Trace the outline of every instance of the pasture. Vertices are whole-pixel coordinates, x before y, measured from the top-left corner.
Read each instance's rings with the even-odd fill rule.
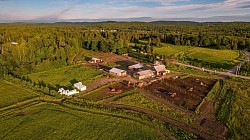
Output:
[[[130,90],[134,88],[130,85],[129,86],[121,82],[119,83],[113,83],[109,85],[104,86],[87,94],[82,96],[81,98],[94,101],[97,101],[107,98],[120,94],[121,94]]]
[[[13,111],[9,114],[1,117],[0,120],[0,139],[87,139],[85,140],[94,139],[117,139],[115,140],[124,139],[133,139],[137,140],[150,139],[166,139],[152,128],[149,127],[138,122],[122,118],[115,117],[95,114],[72,110],[58,105],[52,104],[42,103],[30,107],[24,108],[23,111],[25,115],[21,114],[17,111]]]
[[[216,81],[214,80],[201,78],[191,77],[187,77],[182,79],[180,78],[173,78],[165,79],[159,82],[154,82],[147,86],[146,89],[158,96],[167,100],[177,105],[189,110],[194,111],[197,107],[202,101],[204,97],[208,94],[210,90],[213,86]],[[172,94],[176,94],[173,97]]]
[[[119,95],[115,96],[112,100],[116,103],[121,104],[126,104],[130,105],[137,106],[151,110],[169,117],[179,120],[183,122],[190,123],[192,124],[194,122],[193,118],[191,118],[185,117],[185,114],[179,111],[173,109],[160,103],[149,98],[145,96],[138,92],[134,91],[129,91],[129,92]]]
[[[99,77],[101,77],[103,72],[96,69],[80,65],[76,65],[78,66],[69,66],[53,70],[49,71],[42,72],[30,74],[28,76],[33,82],[40,83],[44,83],[49,84],[52,86],[71,86],[75,83],[78,82],[82,82],[83,84],[87,84],[92,82],[95,79]]]
[[[13,84],[6,81],[4,81],[0,80],[0,107],[4,107],[10,105],[33,98],[38,96],[39,95],[35,93],[25,89]]]
[[[221,69],[219,68],[226,69],[230,69],[237,64],[241,62],[245,58],[245,54],[236,50],[220,50],[205,48],[195,47],[181,46],[177,46],[166,44],[164,44],[163,47],[159,48],[154,48],[155,53],[162,55],[165,55],[169,57],[173,57],[178,59],[184,62],[197,66],[201,66],[210,68]]]

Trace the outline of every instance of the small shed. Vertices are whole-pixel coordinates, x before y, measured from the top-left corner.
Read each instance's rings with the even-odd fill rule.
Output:
[[[117,68],[113,68],[109,70],[109,73],[116,76],[126,76],[127,74],[128,73],[124,70],[122,70]]]
[[[161,75],[167,75],[165,74],[170,73],[170,70],[166,70],[165,65],[156,65],[158,66],[154,66],[154,68],[156,71],[156,75],[160,76]]]
[[[134,78],[135,77],[139,79],[144,79],[149,78],[154,76],[154,74],[152,70],[143,70],[145,71],[141,71],[134,74]]]
[[[134,65],[128,66],[128,69],[135,69],[133,70],[137,69],[140,69],[144,67],[143,65],[139,63],[140,64],[136,64]]]
[[[74,87],[80,90],[81,91],[82,91],[86,90],[87,87],[80,82],[77,83],[76,84],[75,82]]]
[[[87,62],[92,63],[100,63],[104,61],[102,60],[97,58],[93,58]]]

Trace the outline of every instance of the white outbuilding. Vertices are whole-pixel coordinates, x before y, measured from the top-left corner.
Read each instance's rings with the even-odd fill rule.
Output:
[[[75,82],[74,87],[80,90],[81,91],[85,91],[87,87],[80,82],[77,83],[76,84]]]

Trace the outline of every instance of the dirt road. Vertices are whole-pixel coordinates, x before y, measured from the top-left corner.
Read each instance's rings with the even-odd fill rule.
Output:
[[[246,55],[247,56],[245,60],[231,69],[229,72],[233,74],[237,74],[238,70],[241,66],[247,62],[249,62],[250,60],[250,52],[249,52],[246,50],[244,50],[244,52]]]
[[[188,67],[194,69],[210,73],[211,73],[227,76],[237,77],[240,78],[250,80],[250,77],[246,76],[236,75],[232,73],[228,72],[223,72],[212,70],[207,69],[203,68],[190,65],[177,62],[175,62],[173,63],[181,66],[183,66]]]

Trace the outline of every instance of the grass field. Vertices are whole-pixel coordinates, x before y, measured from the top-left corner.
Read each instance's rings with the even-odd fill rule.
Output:
[[[193,123],[193,119],[192,118],[184,117],[186,116],[182,113],[168,107],[163,105],[162,104],[150,99],[146,97],[140,93],[134,91],[130,91],[124,94],[113,98],[114,102],[120,104],[126,104],[133,105],[149,109],[156,112],[173,118],[187,123]]]
[[[235,65],[240,62],[245,58],[244,54],[236,50],[219,50],[206,48],[194,47],[181,46],[177,46],[166,44],[164,44],[163,47],[159,48],[154,48],[155,52],[155,53],[163,55],[177,57],[177,58],[187,62],[194,65],[201,66],[218,69],[221,68],[226,69],[230,69]]]
[[[186,52],[191,49],[191,47],[185,46],[177,46],[169,44],[166,44],[162,43],[163,45],[164,46],[159,48],[157,47],[154,48],[155,53],[160,54],[162,54],[168,56],[174,55],[182,52]]]
[[[99,76],[101,76],[102,72],[98,70],[91,68],[83,66],[77,65],[79,66],[69,66],[53,70],[37,73],[31,74],[27,76],[34,82],[38,83],[42,81],[47,84],[49,84],[53,86],[59,85],[62,86],[71,86],[78,81],[84,83],[82,84],[87,84],[91,82],[96,78]]]
[[[33,98],[38,96],[39,95],[30,91],[20,87],[8,82],[0,80],[0,107],[4,107],[10,105],[23,101],[27,100],[28,99]]]
[[[221,88],[222,87],[219,93],[219,97],[220,101],[216,105],[217,110],[218,108],[217,118],[222,122],[226,124],[230,130],[230,134],[229,138],[232,139],[249,139],[250,133],[250,129],[249,131],[250,125],[250,108],[249,110],[250,102],[250,85],[249,81],[239,80],[234,79],[236,80],[227,80],[222,83],[221,84]]]
[[[151,128],[140,123],[133,121],[125,119],[114,117],[89,113],[78,111],[71,110],[57,105],[51,104],[42,103],[34,106],[28,107],[22,110],[27,113],[25,116],[17,115],[19,111],[15,111],[10,114],[0,117],[0,139],[4,140],[5,139],[77,139],[81,140],[86,139],[86,140],[97,139],[117,139],[115,140],[124,139],[133,139],[137,140],[152,139],[165,139],[158,132]]]

